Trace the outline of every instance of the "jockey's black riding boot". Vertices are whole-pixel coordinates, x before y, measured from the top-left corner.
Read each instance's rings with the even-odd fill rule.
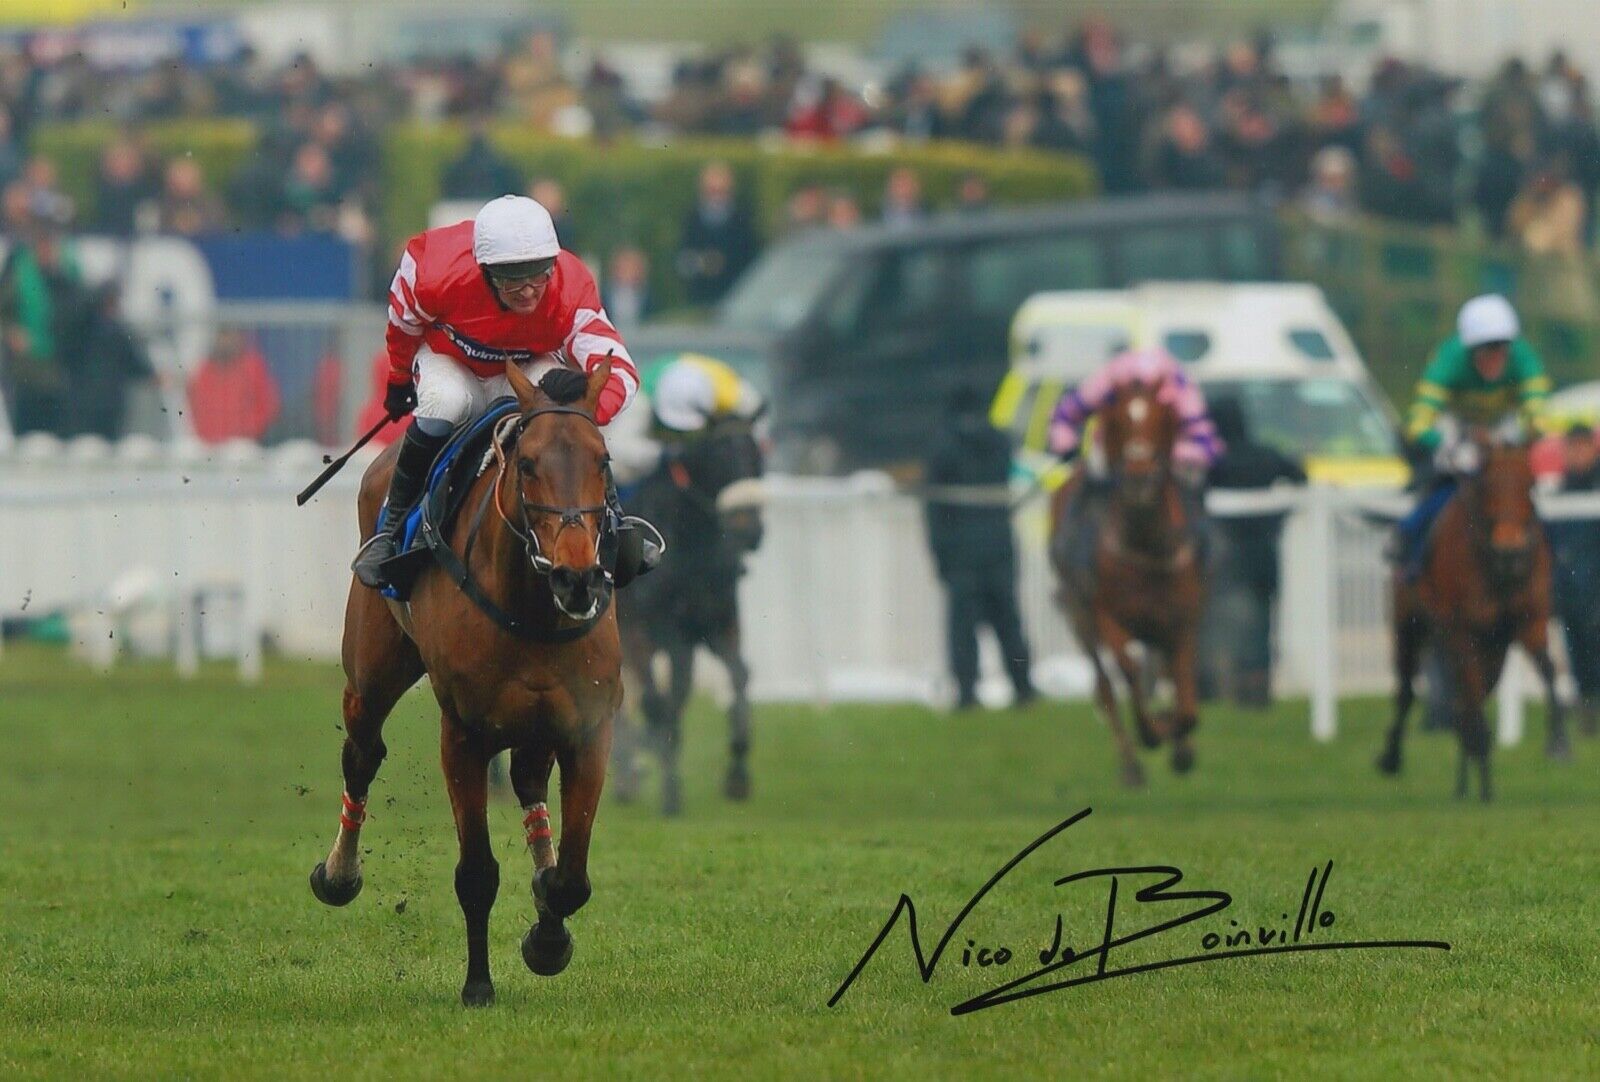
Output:
[[[359,552],[351,568],[360,582],[372,588],[386,586],[380,568],[383,562],[394,556],[400,531],[408,513],[422,495],[430,467],[448,437],[448,433],[435,436],[426,435],[414,420],[404,436],[391,480],[388,494],[373,537]]]
[[[613,476],[608,465],[606,473],[606,503],[612,518],[616,539],[616,546],[613,582],[616,588],[623,588],[636,578],[654,569],[661,559],[662,551],[655,538],[646,536],[654,530],[642,530],[635,524],[636,520],[624,515]]]

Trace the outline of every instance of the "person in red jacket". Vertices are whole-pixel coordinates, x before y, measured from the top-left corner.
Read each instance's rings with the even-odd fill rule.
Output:
[[[455,427],[481,416],[493,400],[512,393],[504,369],[515,361],[536,383],[551,367],[564,366],[588,373],[609,359],[612,371],[599,399],[595,420],[603,427],[632,400],[638,386],[638,371],[603,307],[592,275],[576,255],[561,249],[550,214],[538,201],[508,194],[486,204],[473,220],[426,231],[409,240],[389,292],[386,343],[390,366],[384,407],[392,418],[415,413],[402,441],[386,503],[375,533],[351,566],[360,582],[376,589],[386,585],[380,566],[394,554],[401,523],[422,494],[428,470]],[[620,586],[653,566],[659,554],[620,514],[613,485],[607,487],[620,542],[615,581]]]
[[[191,419],[197,437],[209,445],[233,439],[261,440],[278,416],[281,402],[278,387],[263,356],[244,333],[236,328],[225,327],[218,330],[212,355],[203,361],[187,384]]]

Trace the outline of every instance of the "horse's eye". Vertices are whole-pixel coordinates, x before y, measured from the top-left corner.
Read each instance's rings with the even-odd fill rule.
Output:
[[[518,470],[521,475],[528,478],[534,477],[535,472],[535,466],[531,459],[523,458],[518,461]]]

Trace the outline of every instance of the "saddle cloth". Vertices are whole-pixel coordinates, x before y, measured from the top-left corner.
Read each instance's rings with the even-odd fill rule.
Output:
[[[401,601],[406,600],[417,578],[433,557],[420,529],[425,518],[438,533],[446,530],[459,512],[472,485],[493,459],[489,452],[496,428],[502,419],[518,412],[519,406],[514,398],[504,397],[494,401],[481,417],[457,427],[431,467],[423,494],[404,522],[395,555],[381,566],[391,585],[383,590],[384,596]]]

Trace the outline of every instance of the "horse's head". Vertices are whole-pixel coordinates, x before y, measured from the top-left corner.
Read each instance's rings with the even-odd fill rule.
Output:
[[[1476,430],[1468,436],[1479,449],[1480,468],[1466,483],[1472,495],[1476,513],[1474,517],[1490,575],[1501,584],[1522,583],[1532,570],[1534,549],[1539,530],[1532,494],[1534,479],[1528,448],[1519,441],[1496,436],[1485,431]]]
[[[675,457],[679,485],[690,487],[702,501],[717,512],[722,536],[735,552],[751,551],[759,545],[762,535],[759,501],[755,486],[744,482],[754,482],[764,472],[764,455],[751,418],[727,418],[712,420],[704,430],[685,443]]]
[[[507,364],[507,376],[521,408],[515,444],[507,461],[499,493],[501,512],[522,539],[534,571],[547,578],[556,608],[573,619],[593,618],[613,584],[601,560],[601,538],[606,527],[606,443],[594,418],[598,398],[610,374],[609,361],[587,376],[568,369],[553,369],[536,385],[514,364]]]
[[[1103,427],[1103,446],[1111,473],[1118,485],[1120,495],[1133,507],[1152,509],[1158,505],[1172,474],[1172,455],[1179,431],[1177,411],[1161,394],[1161,386],[1134,381],[1120,387],[1101,412],[1099,422]]]

